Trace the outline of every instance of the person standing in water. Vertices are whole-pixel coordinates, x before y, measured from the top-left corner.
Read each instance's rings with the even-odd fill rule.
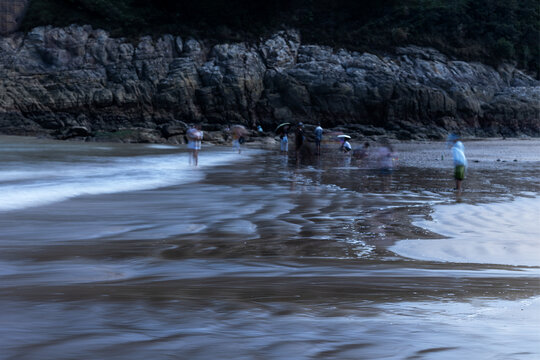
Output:
[[[460,138],[456,135],[453,134],[449,136],[449,140],[454,144],[451,149],[453,158],[454,166],[454,178],[456,182],[456,189],[459,194],[462,190],[462,181],[464,180],[466,171],[468,165],[466,157],[464,152],[465,150],[463,143],[458,139]]]
[[[245,141],[245,136],[246,136],[248,132],[246,128],[244,126],[240,125],[235,125],[231,127],[232,136],[233,142],[232,140],[233,149],[238,151],[238,154],[242,153],[241,152],[241,145],[243,145]]]
[[[303,123],[301,122],[299,122],[295,131],[295,147],[296,151],[299,151],[302,146],[304,142],[304,134]]]
[[[318,124],[314,131],[315,135],[316,153],[318,155],[320,155],[321,151],[321,143],[323,134],[323,130],[319,122]]]
[[[303,123],[299,122],[295,131],[295,156],[298,162],[300,155],[300,151],[304,143],[304,134]]]
[[[285,126],[281,127],[280,134],[280,150],[282,154],[287,154],[288,152],[288,136],[289,126],[287,125],[283,125]]]
[[[344,153],[347,153],[351,151],[352,149],[352,147],[346,138],[341,138],[341,142],[340,151]]]
[[[380,175],[382,176],[384,190],[389,190],[392,180],[392,176],[394,169],[395,162],[397,159],[397,154],[394,149],[391,143],[386,139],[381,142],[381,146],[377,149],[376,157]]]
[[[363,161],[367,159],[369,155],[369,146],[370,146],[369,142],[364,142],[363,147],[354,149],[353,153],[353,157],[357,160],[359,161]]]
[[[186,136],[188,140],[188,149],[190,153],[189,156],[189,164],[191,165],[198,166],[198,154],[200,150],[203,137],[203,131],[201,130],[201,126],[198,124],[186,131]]]

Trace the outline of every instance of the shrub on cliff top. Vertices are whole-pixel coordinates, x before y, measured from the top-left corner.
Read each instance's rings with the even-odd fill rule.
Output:
[[[242,0],[158,0],[151,2],[140,0],[32,0],[27,16],[23,24],[25,30],[42,25],[66,26],[73,23],[90,25],[110,31],[113,36],[134,36],[165,33],[186,34],[222,41],[252,40],[283,26],[299,28],[305,41],[362,51],[388,50],[400,42],[435,47],[448,54],[496,64],[500,60],[514,60],[521,67],[540,74],[540,7],[537,0],[401,0],[268,0],[264,1]]]

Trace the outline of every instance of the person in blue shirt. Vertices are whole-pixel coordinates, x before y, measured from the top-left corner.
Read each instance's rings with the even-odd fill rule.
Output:
[[[317,155],[320,155],[321,145],[322,138],[323,134],[323,130],[319,122],[318,124],[314,131],[315,133],[315,137],[316,151]]]
[[[453,134],[449,136],[449,141],[454,144],[451,149],[453,158],[454,166],[454,178],[456,182],[456,190],[461,194],[462,186],[462,181],[464,180],[466,171],[468,165],[467,160],[465,154],[465,149],[463,143],[458,139],[460,138],[456,135]]]

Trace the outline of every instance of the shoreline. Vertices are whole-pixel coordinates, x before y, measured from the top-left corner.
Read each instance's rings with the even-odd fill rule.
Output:
[[[134,138],[130,136],[122,137],[120,133],[119,136],[103,137],[78,136],[66,138],[58,138],[48,134],[24,135],[0,133],[0,137],[22,138],[66,142],[94,143],[137,144],[187,145],[184,138],[185,132],[181,133],[183,134],[168,138],[157,138],[152,141],[145,139]],[[324,129],[325,133],[343,133],[348,134],[352,137],[350,141],[359,142],[369,141],[376,142],[387,140],[392,143],[442,143],[446,141],[445,137],[433,139],[426,138],[408,139],[402,139],[396,138],[394,134],[372,135],[366,135],[362,133],[348,132],[341,127]],[[279,146],[279,135],[264,131],[263,135],[257,134],[255,130],[251,130],[247,138],[244,146],[249,147],[257,147],[266,148],[274,143]],[[203,128],[204,134],[202,145],[207,144],[223,146],[232,145],[231,137],[224,131],[205,131]],[[521,134],[523,135],[509,137],[501,136],[482,137],[472,136],[462,136],[461,139],[468,142],[489,141],[502,141],[535,140],[540,139],[540,134],[533,136]],[[314,146],[314,136],[310,131],[306,136],[306,143]],[[327,141],[329,135],[323,135],[323,141]],[[315,125],[307,124],[307,127],[315,127]],[[295,144],[293,140],[290,144]]]

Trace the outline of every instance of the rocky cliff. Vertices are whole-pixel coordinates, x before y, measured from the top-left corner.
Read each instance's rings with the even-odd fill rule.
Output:
[[[497,69],[478,63],[468,63],[448,58],[434,50],[410,46],[396,49],[395,53],[384,56],[357,53],[302,43],[296,31],[281,32],[256,44],[239,43],[208,46],[197,40],[168,35],[156,39],[144,37],[135,42],[109,36],[106,32],[86,26],[72,26],[67,28],[39,27],[26,34],[19,33],[0,38],[0,133],[19,135],[45,135],[61,138],[80,137],[92,139],[139,141],[180,141],[187,123],[203,122],[208,130],[219,130],[221,125],[238,123],[250,126],[261,124],[266,130],[283,121],[321,122],[325,128],[340,127],[368,136],[384,134],[401,139],[422,138],[442,138],[450,130],[476,136],[499,136],[540,135],[540,83],[509,65]]]

